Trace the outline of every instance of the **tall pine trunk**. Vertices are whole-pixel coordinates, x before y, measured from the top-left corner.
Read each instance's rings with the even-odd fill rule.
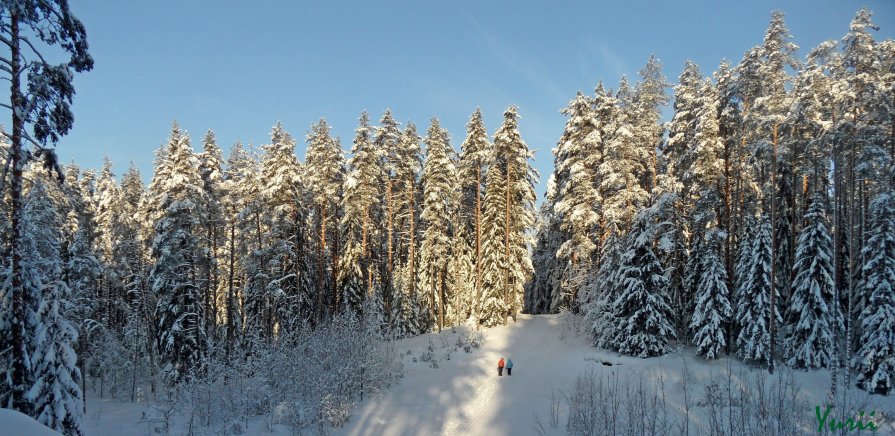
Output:
[[[12,109],[11,164],[12,168],[10,186],[11,226],[10,252],[12,257],[11,268],[12,340],[13,344],[12,359],[12,372],[10,400],[13,409],[30,415],[29,404],[25,398],[26,386],[26,375],[25,360],[28,355],[26,348],[24,325],[25,321],[24,290],[21,274],[21,261],[20,244],[22,220],[22,187],[24,160],[22,146],[24,122],[17,109]],[[20,60],[19,15],[13,11],[10,18],[11,77],[10,96],[12,108],[20,108],[23,97],[20,90],[20,76],[22,72]]]
[[[775,367],[774,353],[776,348],[776,329],[775,304],[777,303],[775,297],[777,288],[776,283],[776,267],[777,239],[772,233],[771,242],[771,266],[770,281],[771,287],[769,299],[769,330],[768,371],[773,375]],[[774,123],[772,134],[771,181],[770,220],[773,226],[776,222],[776,212],[777,182],[776,172],[777,164],[778,134],[778,125]]]

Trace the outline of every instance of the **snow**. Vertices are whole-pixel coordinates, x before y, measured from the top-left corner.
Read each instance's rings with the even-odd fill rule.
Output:
[[[26,415],[14,410],[6,409],[0,409],[0,433],[9,436],[57,436],[61,434],[52,430]]]
[[[681,348],[664,356],[644,359],[623,356],[591,347],[589,338],[575,333],[575,326],[585,326],[580,320],[566,315],[522,315],[516,323],[482,330],[482,345],[469,353],[454,348],[458,337],[467,335],[463,327],[397,341],[395,347],[405,367],[405,376],[379,397],[364,398],[343,428],[334,429],[333,434],[343,436],[425,434],[429,435],[460,434],[514,435],[535,434],[535,416],[542,423],[547,434],[565,434],[568,406],[563,399],[558,427],[550,426],[552,397],[571,393],[578,376],[591,369],[598,377],[618,376],[621,391],[642,381],[651,389],[663,384],[669,412],[677,417],[685,403],[681,380],[685,369],[694,378],[690,398],[691,430],[707,425],[707,407],[701,405],[710,379],[719,380],[730,369],[736,378],[745,374],[747,382],[766,373],[763,369],[752,369],[736,358],[722,355],[719,359],[710,361],[697,357],[693,348]],[[86,435],[144,435],[159,424],[140,417],[153,415],[153,407],[124,400],[93,399],[88,388],[87,415],[83,421]],[[831,377],[826,370],[794,371],[781,367],[779,373],[792,374],[800,388],[804,409],[790,411],[814,419],[814,406],[825,404]],[[287,426],[275,424],[269,428],[259,416],[249,420],[243,428],[244,434],[292,434]],[[873,406],[863,410],[876,410],[876,415],[895,416],[895,397],[871,396]],[[496,363],[501,357],[514,360],[513,376],[497,377]],[[432,341],[437,366],[420,359]],[[171,434],[182,434],[184,420],[176,419]],[[889,423],[884,425],[882,434],[895,430]],[[844,415],[837,407],[831,412],[839,417]],[[864,392],[852,389],[858,397]]]

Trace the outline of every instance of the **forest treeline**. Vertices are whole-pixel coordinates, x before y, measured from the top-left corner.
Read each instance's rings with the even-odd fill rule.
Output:
[[[7,376],[0,386],[0,401],[66,433],[79,433],[85,379],[136,395],[138,385],[149,383],[153,393],[203,379],[211,368],[242,367],[332,321],[358,327],[371,342],[370,324],[385,338],[406,337],[466,323],[471,327],[505,324],[519,313],[553,313],[566,309],[584,316],[597,346],[638,357],[662,355],[684,343],[709,360],[728,352],[773,372],[778,361],[795,368],[834,368],[833,394],[842,368],[845,384],[888,395],[895,382],[895,86],[895,42],[874,40],[870,10],[859,10],[842,40],[824,42],[800,59],[781,13],[774,12],[763,41],[735,64],[724,61],[709,78],[688,61],[675,86],[666,81],[659,60],[651,56],[634,84],[622,77],[616,90],[599,83],[593,95],[577,94],[563,111],[569,120],[553,152],[555,167],[539,212],[535,205],[533,154],[519,133],[517,108],[508,107],[499,128],[489,136],[480,110],[474,110],[458,152],[435,117],[423,134],[411,121],[402,126],[388,109],[375,124],[362,112],[348,154],[324,118],[309,126],[304,162],[295,155],[296,139],[279,122],[272,128],[269,142],[258,147],[236,143],[225,152],[209,130],[195,151],[189,135],[175,122],[166,143],[157,150],[149,185],[133,163],[119,178],[108,158],[98,172],[60,164],[41,143],[65,133],[71,124],[40,124],[40,116],[20,120],[0,146],[6,169],[3,173],[0,350]],[[23,124],[46,135],[32,154],[23,148]],[[662,109],[673,99],[673,119],[662,123]]]
[[[623,77],[616,91],[598,85],[593,96],[578,94],[564,111],[570,117],[554,151],[555,166],[540,213],[533,257],[535,276],[526,289],[526,309],[537,314],[567,308],[586,316],[597,346],[640,357],[663,355],[679,344],[692,344],[699,355],[711,360],[729,352],[772,372],[778,360],[794,368],[835,368],[831,390],[835,394],[839,369],[844,369],[844,385],[856,384],[873,393],[889,394],[895,382],[895,203],[893,196],[895,139],[895,42],[875,40],[871,11],[861,9],[840,41],[823,42],[800,59],[781,12],[774,12],[762,43],[747,51],[736,65],[724,60],[710,78],[688,61],[673,89],[673,118],[660,124],[660,106],[669,100],[659,64],[652,58],[633,87]]]

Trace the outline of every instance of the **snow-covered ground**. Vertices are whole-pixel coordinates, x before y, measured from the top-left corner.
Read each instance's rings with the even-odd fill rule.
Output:
[[[571,391],[579,375],[591,369],[599,376],[612,376],[616,373],[621,384],[646,380],[653,386],[663,383],[669,410],[683,410],[685,402],[681,382],[684,366],[692,375],[691,434],[697,434],[699,425],[705,425],[705,414],[697,404],[704,397],[705,385],[711,378],[720,379],[729,367],[735,375],[744,372],[759,375],[764,371],[751,369],[735,359],[722,358],[711,362],[696,357],[693,349],[685,349],[662,357],[646,359],[631,358],[595,349],[586,338],[574,335],[562,315],[520,316],[517,323],[484,330],[483,347],[471,353],[455,352],[446,360],[442,349],[437,368],[431,368],[428,363],[411,361],[426,350],[430,339],[440,348],[443,341],[453,346],[460,331],[425,335],[399,342],[398,349],[403,356],[406,372],[404,379],[380,398],[364,401],[345,427],[335,433],[345,435],[401,435],[424,434],[513,435],[536,434],[535,414],[548,434],[565,434],[567,406],[563,403],[559,425],[555,428],[550,425],[552,398]],[[793,371],[794,379],[801,388],[803,401],[811,408],[803,413],[814,416],[814,405],[822,405],[830,384],[829,373],[825,371]],[[876,417],[885,411],[887,416],[893,416],[895,401],[890,397],[873,396],[878,405]],[[513,359],[513,376],[498,377],[496,366],[501,357]]]
[[[0,434],[10,436],[59,436],[60,434],[46,427],[30,417],[14,410],[0,408]]]
[[[551,411],[554,399],[572,392],[578,376],[588,371],[604,379],[617,377],[622,391],[642,381],[650,389],[663,389],[669,414],[678,419],[686,407],[682,374],[691,373],[690,398],[690,434],[702,433],[708,426],[708,407],[705,402],[705,386],[712,380],[721,380],[730,368],[734,379],[751,384],[752,377],[763,375],[763,370],[751,369],[736,359],[725,358],[709,361],[696,357],[693,349],[684,349],[662,357],[646,359],[630,358],[592,348],[585,337],[574,334],[571,318],[560,315],[520,316],[517,323],[483,330],[482,346],[468,353],[456,348],[457,338],[466,335],[462,327],[400,341],[395,345],[405,368],[405,376],[380,397],[365,398],[345,426],[333,431],[338,435],[414,435],[418,434],[507,435],[537,434],[536,419],[546,434],[565,434],[568,402],[561,400],[558,425],[552,426]],[[119,400],[101,400],[88,396],[88,413],[85,419],[85,434],[90,435],[140,435],[149,433],[153,425],[140,418],[145,411],[149,417],[159,415],[149,407]],[[781,368],[781,372],[793,374],[802,401],[790,413],[808,417],[806,422],[816,427],[814,407],[823,405],[830,385],[829,373],[825,371],[789,371]],[[878,416],[895,417],[895,398],[872,396],[872,408]],[[498,377],[496,366],[500,357],[513,359],[513,375]],[[246,434],[271,434],[260,422],[249,421],[242,431]],[[421,359],[428,351],[431,342],[437,366]],[[275,424],[273,434],[291,434],[287,427]],[[845,412],[834,409],[830,416],[844,417]],[[895,427],[889,425],[877,434],[895,431]],[[185,432],[172,430],[172,435]]]

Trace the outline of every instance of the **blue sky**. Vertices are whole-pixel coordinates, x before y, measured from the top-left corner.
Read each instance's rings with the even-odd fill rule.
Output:
[[[225,153],[236,140],[257,145],[267,142],[270,128],[279,119],[299,142],[295,152],[304,160],[304,138],[311,123],[324,116],[348,148],[360,113],[365,108],[376,121],[388,107],[403,124],[410,119],[423,133],[433,115],[453,134],[451,144],[458,150],[470,115],[477,106],[482,108],[489,133],[495,132],[509,104],[519,106],[521,135],[536,152],[535,167],[540,171],[539,202],[552,167],[551,150],[562,131],[566,119],[558,112],[580,90],[591,94],[599,79],[614,87],[623,73],[633,78],[652,53],[663,62],[668,80],[675,83],[686,59],[694,60],[706,75],[715,70],[722,57],[737,62],[747,49],[761,42],[772,9],[782,9],[801,56],[823,40],[841,38],[856,10],[865,5],[873,9],[879,40],[895,36],[895,2],[888,0],[727,1],[598,2],[594,1],[315,1],[170,1],[70,0],[71,9],[85,24],[95,69],[76,77],[75,122],[72,132],[61,140],[57,150],[65,163],[73,159],[82,167],[99,168],[104,155],[111,157],[119,176],[133,160],[147,179],[151,175],[153,151],[165,141],[175,118],[189,133],[197,149],[206,130],[213,129]]]

